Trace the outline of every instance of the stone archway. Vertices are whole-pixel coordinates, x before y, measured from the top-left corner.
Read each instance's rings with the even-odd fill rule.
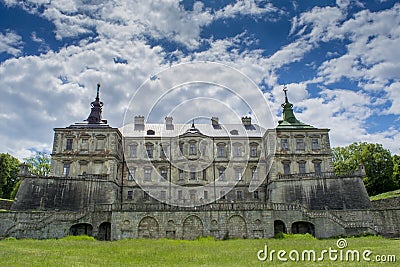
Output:
[[[159,225],[155,218],[151,217],[145,217],[139,222],[138,229],[138,237],[141,238],[146,238],[155,239],[159,237]]]
[[[109,222],[104,222],[99,225],[98,234],[98,240],[110,241],[111,239],[111,223]]]
[[[201,220],[198,216],[192,215],[191,215],[184,220],[183,225],[183,236],[182,238],[187,240],[191,240],[195,239],[200,236],[203,236],[203,224]]]
[[[295,234],[304,234],[308,233],[314,236],[315,236],[315,227],[312,223],[304,221],[297,221],[299,222],[294,222],[292,225],[292,233]]]
[[[275,220],[274,223],[274,236],[281,233],[287,233],[286,227],[283,221],[279,220]]]
[[[69,235],[76,236],[83,235],[92,236],[93,228],[94,227],[90,224],[86,223],[79,223],[71,226],[69,231]]]
[[[234,215],[229,218],[227,226],[227,232],[229,236],[229,238],[247,238],[247,226],[245,220],[242,216],[238,215]]]

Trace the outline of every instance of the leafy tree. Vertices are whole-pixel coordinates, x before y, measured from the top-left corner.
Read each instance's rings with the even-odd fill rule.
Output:
[[[392,159],[393,165],[393,179],[396,184],[396,187],[399,188],[400,188],[400,156],[398,155],[393,155]]]
[[[364,165],[367,176],[365,179],[365,182],[367,190],[370,195],[376,195],[385,192],[393,190],[397,187],[393,179],[393,165],[392,158],[391,154],[389,150],[383,148],[381,144],[367,144],[365,148],[361,151],[361,163]]]
[[[364,165],[366,176],[364,181],[367,190],[370,195],[374,195],[395,189],[396,185],[393,178],[393,163],[391,154],[389,150],[383,148],[382,144],[371,144],[363,142],[365,143],[354,143],[345,147],[338,147],[332,149],[334,171],[339,174],[342,174],[350,171],[357,170],[359,164]]]
[[[0,197],[3,198],[9,199],[10,197],[11,192],[12,192],[15,185],[18,181],[19,180],[18,176],[19,172],[19,160],[11,155],[2,153],[1,155],[0,153]]]
[[[44,152],[35,152],[37,153],[33,156],[28,158],[24,158],[24,159],[26,163],[29,167],[29,171],[33,174],[44,176],[45,176],[49,175],[50,171],[50,164],[51,160],[50,155]]]

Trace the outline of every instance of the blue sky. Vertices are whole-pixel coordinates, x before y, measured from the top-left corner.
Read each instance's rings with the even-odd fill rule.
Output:
[[[160,1],[42,0],[30,1],[0,0],[0,8],[0,152],[14,155],[21,159],[36,151],[51,152],[53,127],[64,127],[87,118],[97,82],[102,83],[102,99],[105,103],[103,115],[114,128],[122,126],[124,112],[136,89],[150,77],[166,68],[187,62],[208,61],[225,64],[238,70],[255,82],[263,93],[274,118],[278,120],[280,116],[280,105],[283,100],[282,85],[287,85],[291,102],[295,104],[297,118],[316,127],[331,129],[332,146],[347,145],[358,140],[382,144],[396,154],[400,153],[400,48],[400,4],[396,1],[375,0],[369,1],[255,1],[180,1],[170,0]]]

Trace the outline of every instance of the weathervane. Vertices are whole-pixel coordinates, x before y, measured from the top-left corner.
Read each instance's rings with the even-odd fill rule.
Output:
[[[283,85],[283,89],[285,96],[285,102],[288,102],[287,93],[288,90],[286,85]]]

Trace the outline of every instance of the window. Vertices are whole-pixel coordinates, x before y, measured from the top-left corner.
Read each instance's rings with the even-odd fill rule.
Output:
[[[137,146],[135,143],[134,145],[130,145],[129,148],[129,153],[130,157],[135,158],[137,155]]]
[[[150,168],[146,168],[145,170],[144,168],[144,180],[147,181],[151,181],[151,170]]]
[[[321,162],[320,161],[316,161],[315,163],[314,161],[314,167],[315,173],[321,173]]]
[[[241,157],[242,155],[242,145],[240,144],[235,144],[234,147],[234,157]]]
[[[235,168],[235,179],[238,181],[242,179],[242,169],[237,168],[236,170]]]
[[[190,199],[191,201],[195,201],[196,199],[196,191],[194,190],[190,190]]]
[[[217,149],[218,151],[218,157],[226,157],[225,144],[220,144]]]
[[[242,200],[243,198],[243,191],[239,191],[241,190],[237,191],[236,190],[237,198],[238,200]]]
[[[146,151],[148,158],[153,158],[153,145],[151,144],[146,144]]]
[[[204,192],[204,200],[208,200],[208,192],[206,189]]]
[[[147,130],[147,135],[155,135],[155,131],[150,129],[151,130]]]
[[[82,139],[81,148],[81,150],[85,151],[88,150],[89,146],[88,143],[88,139],[84,138],[86,139]]]
[[[207,179],[207,173],[205,168],[202,172],[202,177],[205,182]]]
[[[189,146],[189,155],[195,155],[197,154],[196,143],[190,143]]]
[[[135,177],[135,169],[131,169],[129,172],[128,180],[131,181],[133,181]]]
[[[220,191],[220,199],[221,199],[225,200],[226,198],[226,196],[225,191]]]
[[[166,191],[165,190],[161,190],[160,193],[160,198],[164,200],[165,198],[166,200]]]
[[[63,168],[63,174],[64,176],[68,176],[70,171],[70,163],[64,163]]]
[[[282,150],[289,150],[288,139],[281,139],[281,146]]]
[[[96,150],[104,150],[105,146],[105,136],[103,136],[99,137],[96,141]]]
[[[258,175],[258,171],[257,167],[253,167],[251,170],[252,175],[252,179],[254,180],[258,180],[259,179]]]
[[[298,163],[299,165],[299,173],[301,174],[306,173],[306,162],[302,161]]]
[[[290,174],[290,163],[289,161],[285,161],[283,162],[284,174],[286,175]]]
[[[181,142],[180,141],[179,146],[180,155],[184,155],[184,144],[185,143]]]
[[[178,200],[182,200],[183,199],[182,190],[178,190]]]
[[[299,150],[304,150],[305,148],[304,143],[304,139],[296,139],[296,149]]]
[[[195,168],[191,167],[193,168],[190,168],[190,178],[191,180],[195,180],[196,178],[196,172]]]
[[[72,150],[73,139],[69,138],[66,140],[66,150]]]
[[[312,149],[314,150],[318,150],[319,148],[319,144],[318,139],[312,139]]]
[[[254,191],[253,194],[254,199],[259,199],[259,191]]]
[[[253,157],[257,157],[257,145],[251,145],[250,148],[250,156]]]
[[[149,194],[145,191],[143,191],[143,199],[145,200],[149,200],[150,198]]]
[[[181,180],[185,179],[184,178],[184,171],[181,169],[179,169],[178,173],[179,171],[179,174],[178,179]]]
[[[166,180],[167,180],[168,176],[167,178],[167,169],[166,168],[162,168],[161,171],[161,177]]]
[[[133,198],[133,191],[127,191],[127,198],[128,200],[132,200]]]
[[[160,146],[160,156],[161,158],[165,158],[166,156],[166,150],[167,150],[165,146],[161,145]]]
[[[218,169],[219,173],[219,178],[221,181],[225,180],[225,168],[223,167],[221,167]]]

